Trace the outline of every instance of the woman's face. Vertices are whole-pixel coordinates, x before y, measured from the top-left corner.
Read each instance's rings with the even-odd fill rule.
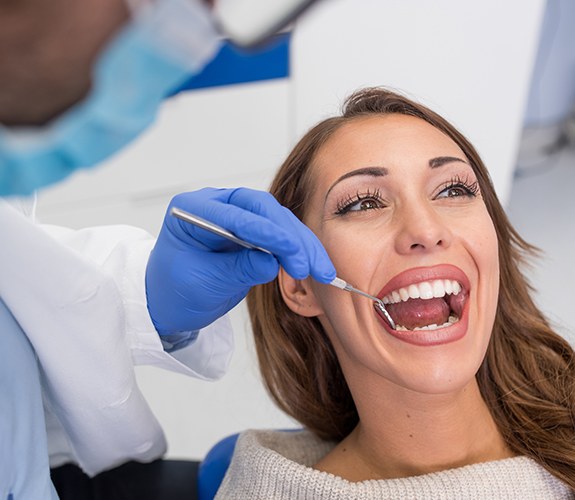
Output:
[[[393,331],[374,309],[372,301],[310,280],[304,285],[309,287],[310,312],[318,315],[335,348],[351,388],[353,378],[364,381],[368,375],[417,392],[444,393],[463,388],[472,381],[484,357],[492,330],[497,302],[499,277],[498,248],[495,230],[480,193],[476,177],[463,152],[450,138],[421,119],[398,114],[357,119],[341,127],[319,150],[312,167],[312,189],[305,220],[325,246],[341,278],[360,289],[382,298],[398,327]]]

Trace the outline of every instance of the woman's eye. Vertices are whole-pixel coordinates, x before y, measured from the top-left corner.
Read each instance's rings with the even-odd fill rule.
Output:
[[[460,186],[454,186],[445,189],[441,191],[437,197],[440,198],[449,198],[467,196],[471,195],[470,191],[464,187]]]
[[[350,211],[357,211],[368,210],[378,208],[380,207],[380,205],[376,200],[372,199],[365,199],[355,203],[355,204],[350,207]]]
[[[343,201],[338,204],[336,212],[336,215],[342,215],[351,212],[359,212],[372,210],[382,208],[385,206],[377,193],[373,194],[370,193],[366,194],[358,194]]]
[[[454,178],[441,188],[436,198],[438,199],[464,197],[471,198],[476,197],[479,191],[478,183],[477,181],[469,182],[467,180],[463,180],[459,178]]]

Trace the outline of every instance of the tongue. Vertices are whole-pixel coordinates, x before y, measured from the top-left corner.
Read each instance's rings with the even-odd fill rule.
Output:
[[[443,298],[434,298],[429,300],[417,299],[410,299],[404,302],[386,305],[386,308],[396,324],[401,325],[410,330],[432,324],[441,325],[448,321],[450,311],[450,307]]]

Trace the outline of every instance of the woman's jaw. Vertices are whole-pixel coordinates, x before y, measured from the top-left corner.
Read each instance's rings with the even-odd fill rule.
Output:
[[[419,267],[406,270],[395,276],[383,287],[377,295],[383,301],[388,312],[396,324],[395,330],[391,328],[382,313],[375,306],[374,310],[385,331],[401,341],[420,346],[432,346],[454,342],[466,335],[468,324],[468,301],[470,290],[470,282],[466,274],[458,267],[448,264],[442,264],[431,267]]]

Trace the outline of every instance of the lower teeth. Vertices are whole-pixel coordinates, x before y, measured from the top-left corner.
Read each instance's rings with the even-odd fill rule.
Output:
[[[460,320],[456,315],[450,315],[448,319],[444,324],[440,325],[434,324],[428,325],[421,327],[417,327],[411,330],[407,328],[402,325],[396,324],[395,330],[400,331],[415,331],[430,330],[434,330],[448,327]]]

